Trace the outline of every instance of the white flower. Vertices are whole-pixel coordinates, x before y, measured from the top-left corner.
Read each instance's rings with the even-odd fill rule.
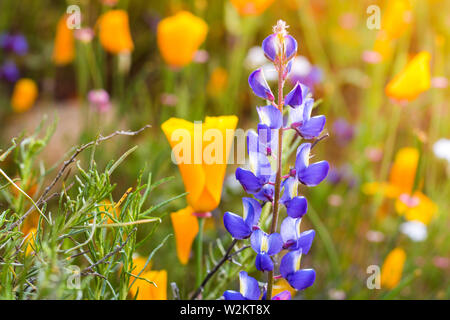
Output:
[[[312,66],[308,59],[306,57],[302,56],[297,56],[293,61],[293,62],[291,70],[290,75],[294,75],[302,77],[306,76],[311,72]]]
[[[426,225],[419,221],[407,221],[409,222],[405,222],[400,225],[400,231],[404,234],[408,236],[412,241],[419,242],[424,241],[427,237],[427,229]]]
[[[443,138],[434,143],[433,148],[434,154],[435,152],[436,157],[443,159],[450,163],[450,139],[447,139]]]
[[[264,51],[260,46],[257,46],[250,48],[248,52],[245,60],[245,64],[248,69],[256,69],[268,62],[268,60],[265,56]]]

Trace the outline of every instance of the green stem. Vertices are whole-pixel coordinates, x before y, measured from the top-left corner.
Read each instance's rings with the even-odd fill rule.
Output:
[[[200,285],[202,281],[202,269],[203,243],[203,239],[204,219],[206,218],[199,218],[199,231],[197,236],[196,247],[196,287],[200,286]]]

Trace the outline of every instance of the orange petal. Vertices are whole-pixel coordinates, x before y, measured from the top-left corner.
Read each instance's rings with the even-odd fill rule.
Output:
[[[160,52],[167,64],[176,67],[181,67],[190,63],[201,44],[205,41],[208,30],[208,26],[205,21],[200,18],[195,16],[189,12],[185,11],[181,11],[173,16],[165,18],[159,22],[157,29],[157,41]]]
[[[413,58],[400,73],[397,74],[387,85],[385,91],[387,96],[399,101],[411,101],[417,98],[420,94],[429,89],[431,84],[430,75],[430,64],[431,54],[425,51],[422,51]]]
[[[100,43],[104,48],[107,51],[113,54],[128,53],[134,50],[134,46],[129,27],[129,22],[128,13],[123,10],[110,10],[100,16],[98,22]]]
[[[67,20],[68,16],[64,15],[59,21],[57,25],[57,29],[54,43],[53,56],[53,60],[55,64],[60,65],[64,65],[72,62],[74,58],[75,54],[75,42],[72,30],[68,28],[67,24]]]
[[[178,118],[171,118],[160,125],[163,131],[172,148],[172,156],[177,163],[182,177],[186,192],[188,192],[187,199],[188,203],[193,206],[197,203],[203,192],[205,184],[205,175],[202,168],[201,159],[198,162],[194,154],[194,144],[196,143],[194,135],[194,123]]]
[[[182,264],[187,264],[191,250],[192,244],[199,230],[199,226],[198,222],[197,217],[193,215],[194,211],[190,206],[185,208],[171,214],[171,218],[175,234],[176,246],[177,251],[177,255],[179,259]]]
[[[381,284],[383,288],[391,289],[397,286],[401,279],[402,274],[404,265],[406,260],[406,254],[404,250],[400,248],[395,248],[389,253],[384,262],[381,271]]]
[[[38,94],[38,89],[36,83],[32,79],[24,78],[17,81],[14,88],[11,100],[11,104],[14,112],[21,113],[26,111],[30,109],[34,104]]]
[[[133,285],[130,289],[130,292],[134,298],[138,293],[136,300],[167,300],[167,270],[161,270],[159,271],[148,271],[141,274],[140,278],[144,278],[155,283],[155,285],[144,280],[140,279],[136,279]]]
[[[203,156],[203,169],[207,178],[206,179],[206,188],[213,201],[210,205],[203,205],[203,212],[213,211],[219,205],[221,197],[223,184],[227,166],[227,162],[233,141],[235,129],[237,125],[238,119],[236,116],[221,116],[219,117],[206,117],[203,130]],[[206,137],[208,141],[204,141]],[[229,138],[227,140],[227,134]]]
[[[402,193],[411,193],[414,184],[419,158],[419,153],[417,149],[408,147],[407,148],[403,148],[398,151],[395,157],[394,163],[390,171],[389,182],[392,186],[395,186],[398,190],[399,195]]]
[[[253,16],[262,14],[274,1],[275,0],[231,0],[231,2],[236,9],[239,13],[240,15],[245,16]]]

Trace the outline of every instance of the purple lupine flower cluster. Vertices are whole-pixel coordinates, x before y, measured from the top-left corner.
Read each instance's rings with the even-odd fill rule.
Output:
[[[269,104],[256,108],[260,121],[256,131],[250,130],[247,136],[247,148],[251,170],[238,168],[235,174],[243,189],[255,198],[243,197],[243,216],[227,211],[223,218],[224,226],[234,239],[241,240],[250,239],[251,247],[256,253],[255,266],[258,271],[269,272],[269,282],[274,280],[273,274],[277,264],[275,256],[285,249],[286,251],[279,264],[279,277],[283,277],[295,289],[304,290],[315,282],[315,271],[311,269],[300,269],[301,255],[309,253],[315,234],[314,230],[300,232],[301,219],[307,213],[308,205],[306,198],[298,194],[299,183],[309,187],[316,186],[326,178],[330,165],[325,161],[310,163],[311,151],[314,144],[308,142],[300,145],[297,150],[295,165],[282,175],[281,160],[283,131],[294,130],[296,134],[306,140],[317,139],[323,130],[326,122],[325,116],[311,116],[314,102],[309,88],[298,81],[291,91],[283,98],[283,85],[289,74],[297,49],[297,41],[287,33],[285,23],[280,20],[274,28],[274,33],[264,40],[262,46],[266,57],[274,64],[279,76],[278,103],[264,76],[262,69],[258,69],[249,76],[249,84],[256,96],[266,100]],[[260,299],[261,293],[257,281],[242,270],[240,274],[241,292],[227,290],[223,295],[225,299]],[[263,205],[268,202],[273,204],[272,230],[268,233],[262,230],[259,222]],[[280,204],[286,209],[287,216],[281,224],[280,233],[276,233],[276,221],[278,217],[278,208]],[[290,299],[290,294],[286,291],[274,297],[267,297],[273,299]],[[288,116],[283,116],[283,105],[289,106]],[[264,289],[263,298],[271,291]],[[276,162],[276,170],[271,169]]]
[[[0,36],[0,48],[3,52],[14,55],[21,56],[25,55],[28,51],[28,43],[24,35],[21,34],[3,33]],[[9,82],[14,82],[18,80],[20,76],[19,69],[13,59],[9,58],[0,66],[0,78],[4,79]]]

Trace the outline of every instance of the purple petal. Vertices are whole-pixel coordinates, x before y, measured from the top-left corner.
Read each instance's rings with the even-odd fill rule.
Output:
[[[270,256],[272,256],[279,253],[282,249],[283,245],[283,241],[281,235],[278,233],[272,233],[268,238],[268,243],[267,254]]]
[[[252,228],[248,226],[249,225],[245,222],[243,218],[238,215],[235,214],[230,212],[225,212],[225,213],[223,217],[223,222],[226,229],[232,236],[233,238],[241,240],[244,239],[248,238],[252,233]]]
[[[306,168],[302,170],[297,172],[299,181],[305,185],[311,187],[316,186],[322,182],[326,177],[328,173],[329,169],[329,165],[327,161],[321,161],[310,165]]]
[[[274,197],[274,186],[269,184],[265,184],[261,189],[261,190],[253,194],[257,199],[266,202],[272,202]]]
[[[266,245],[268,240],[268,235],[263,231],[259,229],[253,232],[250,239],[252,249],[257,253],[261,253],[263,248],[262,247],[263,241],[265,241]]]
[[[266,57],[273,62],[276,58],[277,57],[276,40],[276,36],[277,35],[273,34],[265,38],[262,43],[262,47]]]
[[[261,123],[267,126],[271,129],[280,129],[283,123],[283,117],[281,111],[276,107],[272,105],[266,105],[268,106],[258,107],[256,108],[259,116],[260,120]]]
[[[301,136],[306,139],[310,139],[317,138],[323,130],[326,122],[326,117],[322,115],[313,117],[308,121],[303,124],[299,129]]]
[[[303,122],[305,122],[309,121],[314,104],[314,100],[311,98],[305,98],[304,100],[303,117]]]
[[[296,244],[299,237],[300,229],[301,219],[295,219],[288,216],[283,221],[280,228],[280,233],[282,237],[284,243],[294,243]]]
[[[274,95],[273,95],[269,86],[264,76],[263,72],[261,68],[259,68],[250,74],[248,81],[250,86],[254,92],[257,96],[267,100],[274,101]]]
[[[289,177],[283,181],[282,187],[284,191],[283,190],[283,195],[281,196],[280,201],[283,205],[284,204],[288,201],[292,200],[298,193],[298,180],[294,177]]]
[[[297,242],[296,249],[300,249],[302,250],[302,254],[307,254],[309,251],[312,245],[315,235],[315,231],[313,230],[308,230],[306,231],[301,233],[299,238]]]
[[[303,217],[306,213],[308,207],[306,198],[301,196],[296,196],[298,197],[295,197],[291,200],[287,201],[285,204],[288,216],[292,217],[293,218],[299,218]]]
[[[283,278],[287,279],[289,275],[290,275],[296,272],[300,267],[300,263],[302,252],[301,250],[298,250],[294,251],[290,251],[283,256],[280,263],[280,272]]]
[[[264,184],[268,182],[271,175],[272,175],[272,171],[270,162],[266,156],[266,155],[261,153],[251,152],[249,155],[249,161],[252,172],[254,172],[255,176],[259,178],[262,184]]]
[[[292,287],[298,290],[303,290],[313,285],[314,282],[316,277],[316,273],[315,273],[314,269],[304,269],[297,271],[294,273],[289,275],[286,280],[287,280]]]
[[[272,297],[272,300],[291,300],[291,294],[290,292],[286,290],[287,291],[283,291]]]
[[[293,58],[296,54],[298,45],[297,46],[297,41],[292,36],[288,35],[284,37],[285,43],[285,52],[287,60],[289,60]]]
[[[272,271],[274,267],[273,261],[271,260],[270,256],[266,253],[258,253],[255,260],[255,267],[260,271]]]
[[[244,216],[245,222],[251,229],[254,225],[258,225],[258,224],[262,209],[260,203],[256,200],[252,198],[244,197],[243,199],[242,197],[244,212]]]
[[[262,181],[251,172],[251,171],[240,168],[237,168],[236,172],[235,173],[236,178],[241,184],[245,191],[249,193],[257,192],[261,189],[263,185]]]
[[[302,87],[301,87],[300,83],[297,83],[291,91],[286,95],[285,100],[285,104],[290,106],[294,108],[296,108],[301,105],[302,105],[303,99]]]
[[[240,293],[236,291],[230,290],[228,290],[224,292],[223,296],[225,300],[246,300],[244,296]]]
[[[246,299],[251,300],[258,300],[261,294],[257,280],[250,276],[245,271],[241,271],[239,274],[240,284],[240,291],[241,293]]]
[[[311,147],[311,143],[304,143],[299,146],[297,150],[295,168],[297,172],[297,173],[304,170],[308,167],[309,163],[309,159]]]

